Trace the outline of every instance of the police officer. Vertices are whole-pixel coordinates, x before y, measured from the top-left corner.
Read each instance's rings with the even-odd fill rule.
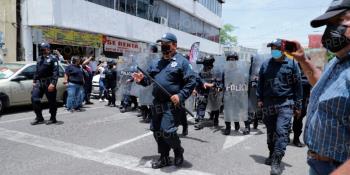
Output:
[[[266,160],[264,164],[271,165],[271,175],[278,175],[282,173],[280,165],[282,159],[285,153],[289,138],[289,128],[290,128],[293,115],[300,116],[302,93],[302,87],[300,75],[300,70],[297,64],[292,60],[287,58],[282,51],[282,40],[278,39],[267,45],[272,48],[271,49],[272,58],[262,64],[259,74],[259,78],[257,90],[258,106],[263,109],[263,120],[267,129],[267,142],[270,153],[268,158]]]
[[[41,43],[40,46],[42,53],[36,67],[36,71],[34,75],[33,86],[32,96],[31,101],[32,99],[32,105],[36,116],[35,120],[30,124],[35,125],[42,124],[44,123],[44,119],[42,114],[42,110],[41,99],[45,93],[48,100],[49,106],[49,111],[51,115],[50,120],[46,124],[48,125],[57,123],[56,116],[57,111],[56,98],[57,93],[56,88],[57,83],[59,74],[58,58],[50,53],[50,45],[47,43]]]
[[[239,56],[238,56],[237,52],[233,52],[233,53],[228,54],[226,58],[226,61],[237,61],[239,60]],[[231,121],[225,121],[226,128],[225,129],[223,133],[225,135],[230,135],[231,131]],[[244,121],[245,127],[244,131],[243,129],[243,134],[246,135],[250,134],[250,121],[248,120],[246,121]],[[240,123],[238,122],[234,122],[235,130],[237,132],[239,131],[240,127]],[[238,75],[223,75],[226,76],[240,76]],[[230,106],[226,106],[224,107],[228,107]],[[224,77],[223,79],[225,79]]]
[[[106,87],[108,103],[106,106],[111,106],[116,107],[115,101],[116,103],[116,98],[115,94],[117,82],[117,71],[115,67],[115,63],[114,60],[111,60],[107,62],[108,68],[107,66],[107,70],[104,71],[105,77]]]
[[[198,130],[203,128],[203,122],[205,115],[206,110],[209,102],[214,103],[216,103],[212,101],[217,101],[217,99],[212,99],[214,98],[209,99],[209,96],[218,98],[220,97],[214,94],[218,94],[218,89],[222,89],[223,87],[222,83],[218,81],[217,80],[213,71],[215,59],[212,55],[206,55],[203,60],[199,60],[198,59],[197,64],[203,64],[203,69],[200,71],[199,76],[199,82],[197,78],[197,85],[195,91],[197,95],[197,101],[196,99],[197,105],[197,115],[196,124],[193,126]],[[214,126],[218,126],[218,122],[219,112],[220,105],[218,105],[218,110],[210,111],[210,116],[213,121],[214,119]]]
[[[158,151],[160,154],[160,159],[152,163],[152,168],[156,169],[171,165],[170,164],[169,155],[169,151],[173,148],[175,156],[174,164],[177,166],[181,166],[184,160],[183,156],[184,150],[181,146],[181,142],[177,134],[177,128],[180,118],[185,115],[185,111],[178,105],[184,105],[185,100],[190,96],[196,84],[195,76],[190,66],[190,63],[182,55],[177,53],[177,39],[175,35],[170,33],[165,33],[161,39],[156,42],[161,42],[161,50],[163,54],[162,58],[156,60],[152,63],[147,71],[151,76],[171,94],[173,94],[170,98],[158,87],[154,85],[153,93],[154,99],[153,104],[151,107],[152,113],[151,128],[158,146]],[[150,80],[141,73],[134,73],[133,76],[134,80],[144,86],[150,85]]]

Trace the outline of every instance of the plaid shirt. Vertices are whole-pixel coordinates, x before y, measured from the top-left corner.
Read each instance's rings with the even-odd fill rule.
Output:
[[[307,121],[305,127],[304,139],[310,150],[314,151],[320,155],[330,158],[340,162],[344,162],[350,158],[350,59],[348,58],[342,61],[336,58],[332,60],[320,79],[312,90],[307,113]]]

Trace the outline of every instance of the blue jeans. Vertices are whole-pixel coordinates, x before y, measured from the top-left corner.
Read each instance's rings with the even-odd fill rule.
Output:
[[[99,84],[99,92],[100,90],[99,94],[99,98],[103,98],[103,100],[106,96],[107,98],[105,83],[105,79],[101,78],[100,77]]]
[[[319,161],[308,157],[307,162],[310,167],[309,171],[309,175],[328,175],[340,166],[340,164],[337,164],[329,162]]]
[[[84,97],[84,89],[82,85],[71,83],[69,83],[67,89],[68,94],[67,99],[67,103],[66,105],[68,110],[77,109],[79,109],[82,105],[82,104]]]
[[[289,106],[278,106],[280,107],[275,107],[274,110],[269,113],[270,114],[266,116],[265,115],[263,120],[266,126],[267,130],[267,141],[268,147],[271,153],[274,153],[284,155],[289,139],[289,129],[291,126],[291,122],[293,115],[293,109]]]

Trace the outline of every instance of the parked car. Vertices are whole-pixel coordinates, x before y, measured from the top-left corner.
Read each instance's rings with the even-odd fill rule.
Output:
[[[4,109],[8,107],[23,105],[27,105],[31,104],[31,93],[33,86],[33,80],[34,74],[36,70],[36,62],[18,62],[14,63],[8,63],[0,64],[0,115]],[[57,102],[65,102],[67,94],[65,85],[63,84],[64,76],[64,70],[67,65],[61,64],[59,66],[59,78],[57,84]],[[43,102],[48,102],[44,94]]]
[[[92,85],[92,89],[91,96],[95,98],[98,98],[99,96],[99,86],[100,74],[96,74],[98,75],[93,76]]]

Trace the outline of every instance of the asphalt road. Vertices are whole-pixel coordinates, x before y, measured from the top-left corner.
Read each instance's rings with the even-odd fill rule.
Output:
[[[136,113],[132,112],[121,114],[117,108],[105,107],[103,102],[94,101],[94,105],[87,106],[85,112],[69,113],[62,108],[58,109],[58,119],[61,125],[46,125],[30,126],[30,121],[34,119],[34,114],[29,107],[24,107],[11,109],[0,118],[0,175],[102,175],[175,174],[189,175],[204,174],[233,175],[269,175],[270,167],[263,164],[268,152],[266,142],[266,131],[263,125],[259,125],[258,130],[252,130],[251,135],[243,136],[241,132],[234,132],[229,136],[222,136],[221,131],[224,127],[224,122],[220,117],[220,128],[213,128],[209,122],[207,127],[199,131],[195,131],[192,124],[189,129],[189,136],[180,138],[185,149],[185,162],[182,168],[170,167],[154,171],[150,166],[151,160],[158,158],[157,149],[152,134],[149,130],[149,124],[142,123],[140,118],[136,117]],[[308,169],[306,162],[306,148],[299,148],[289,145],[283,161],[284,175],[307,175]],[[44,112],[46,120],[49,116],[47,108]],[[190,117],[188,122],[193,123]]]

